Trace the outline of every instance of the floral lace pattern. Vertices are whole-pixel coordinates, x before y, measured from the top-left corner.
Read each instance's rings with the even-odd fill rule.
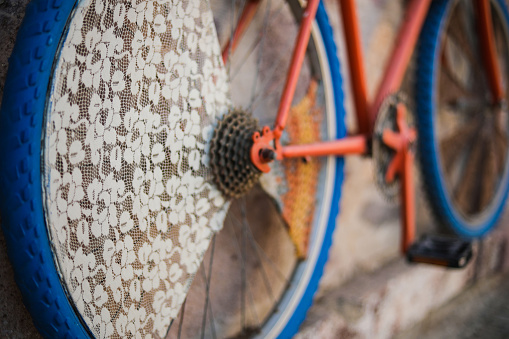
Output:
[[[77,7],[57,63],[46,123],[44,166],[47,223],[64,282],[79,312],[96,337],[125,337],[165,336],[171,322],[177,315],[213,233],[221,229],[229,205],[211,182],[207,153],[214,123],[229,107],[227,75],[223,68],[211,11],[207,2],[196,0],[181,1],[177,0],[140,1],[132,0],[84,0]]]

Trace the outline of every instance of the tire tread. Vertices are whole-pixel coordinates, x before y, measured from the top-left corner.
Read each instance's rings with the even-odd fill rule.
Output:
[[[22,292],[24,304],[32,315],[32,319],[36,327],[45,338],[79,338],[90,337],[66,299],[66,295],[61,285],[50,249],[51,245],[42,218],[42,199],[33,197],[42,196],[40,179],[35,175],[35,171],[40,169],[40,139],[42,124],[42,114],[34,114],[44,110],[45,84],[49,83],[50,75],[46,60],[53,60],[57,49],[55,41],[59,41],[65,24],[60,18],[69,16],[74,6],[74,1],[64,1],[34,0],[27,6],[23,22],[18,32],[17,41],[10,58],[0,113],[5,118],[0,128],[0,189],[4,192],[1,196],[2,227],[6,238],[8,255],[12,263],[16,282]]]

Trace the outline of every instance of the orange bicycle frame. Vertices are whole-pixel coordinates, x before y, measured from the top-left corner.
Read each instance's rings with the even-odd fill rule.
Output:
[[[320,0],[308,0],[296,41],[273,130],[265,127],[261,135],[257,132],[253,135],[254,145],[251,151],[251,158],[256,167],[265,172],[270,170],[268,163],[276,159],[330,155],[365,154],[369,152],[369,146],[379,108],[385,98],[399,90],[432,0],[410,0],[391,55],[372,103],[368,101],[363,55],[361,46],[359,25],[355,7],[355,0],[339,0],[345,38],[351,83],[353,91],[355,113],[358,124],[358,130],[356,134],[338,140],[318,142],[314,144],[281,146],[279,140],[285,127],[294,93],[311,32],[311,28]],[[399,142],[404,144],[397,152],[402,152],[395,171],[402,178],[402,219],[403,223],[401,249],[405,253],[414,239],[415,216],[413,200],[414,191],[412,174],[413,154],[408,146],[411,141],[408,137],[410,132],[404,125],[406,132],[399,135]],[[503,88],[498,64],[496,59],[490,8],[488,0],[471,0],[476,3],[478,23],[484,66],[486,70],[494,104],[500,104],[504,99]],[[259,0],[248,0],[241,15],[232,39],[223,51],[223,60],[227,60],[228,52],[234,49],[238,40],[251,21],[258,7]],[[406,109],[398,106],[398,115]],[[272,152],[262,152],[268,149]]]
[[[279,159],[289,157],[299,157],[329,155],[364,154],[369,150],[368,143],[371,137],[378,108],[382,100],[389,94],[396,92],[400,86],[430,4],[432,0],[412,0],[408,7],[406,15],[390,60],[374,101],[371,105],[367,97],[366,82],[360,38],[359,27],[354,0],[339,0],[345,35],[350,75],[353,91],[356,116],[359,127],[358,136],[348,137],[338,140],[310,145],[297,145],[282,147],[280,151],[276,149]],[[305,12],[290,65],[288,75],[276,119],[273,138],[278,139],[285,126],[287,117],[307,44],[309,39],[311,23],[314,18],[319,0],[309,0]],[[266,141],[262,147],[269,147],[269,136],[267,136]],[[261,164],[265,159],[255,159],[255,163]],[[290,146],[290,150],[284,149]]]
[[[380,104],[386,96],[398,91],[401,85],[406,70],[430,5],[432,0],[410,0],[397,39],[383,77],[372,103],[368,101],[363,55],[361,46],[359,25],[355,7],[355,0],[339,0],[347,50],[350,77],[352,84],[356,117],[359,126],[357,134],[369,141]],[[290,64],[274,127],[274,136],[277,140],[285,126],[300,70],[310,36],[311,26],[320,0],[309,0],[306,6]],[[488,77],[495,103],[503,100],[502,84],[498,65],[495,55],[491,17],[488,0],[473,0],[477,4],[479,19],[479,28],[485,66],[488,71]],[[291,146],[291,151],[279,153],[279,157],[297,157],[323,155],[324,151],[319,149],[321,144],[325,146],[335,155],[358,153],[362,154],[367,151],[366,143],[360,142],[358,137],[353,141],[347,141],[350,137],[344,139],[330,142],[311,145]],[[239,39],[251,21],[258,7],[260,0],[248,0],[241,14],[232,39],[223,50],[223,60],[226,61],[229,52],[234,50]],[[332,151],[332,142],[338,146],[338,151]]]

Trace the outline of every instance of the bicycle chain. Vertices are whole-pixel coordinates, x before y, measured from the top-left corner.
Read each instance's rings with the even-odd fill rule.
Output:
[[[248,192],[259,179],[261,172],[252,163],[250,157],[250,153],[253,143],[252,136],[255,131],[259,130],[258,121],[249,114],[239,109],[233,109],[220,120],[217,127],[215,128],[210,147],[210,164],[214,178],[215,183],[223,194],[228,198],[237,198]]]

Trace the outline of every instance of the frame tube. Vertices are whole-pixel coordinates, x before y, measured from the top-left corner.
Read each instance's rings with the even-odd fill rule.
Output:
[[[386,96],[395,92],[399,89],[412,54],[417,41],[431,2],[431,0],[412,0],[408,6],[403,24],[400,28],[396,46],[394,47],[393,52],[381,83],[380,84],[374,101],[369,114],[370,128],[369,132],[371,133],[374,127],[374,123],[380,106]]]
[[[311,33],[311,27],[316,15],[319,3],[319,0],[309,0],[305,10],[303,13],[302,20],[291,61],[285,85],[281,99],[276,119],[276,123],[274,131],[276,134],[276,138],[279,138],[285,126],[295,91],[298,79]]]
[[[348,137],[332,141],[315,143],[314,144],[294,145],[286,146],[282,147],[282,154],[283,158],[305,157],[312,156],[319,156],[336,155],[338,156],[350,154],[365,154],[367,150],[367,141],[365,136],[354,136],[352,137]]]
[[[403,154],[403,165],[404,167],[402,171],[401,190],[402,190],[401,197],[402,203],[401,212],[402,222],[401,245],[401,252],[406,253],[414,241],[415,239],[415,195],[414,188],[413,169],[414,155],[410,149],[406,149]]]
[[[370,131],[370,123],[368,113],[368,101],[364,63],[358,19],[354,0],[339,0],[346,46],[346,50],[348,58],[350,77],[352,86],[352,90],[358,126],[358,132],[362,134],[368,134]]]
[[[500,69],[497,58],[494,39],[494,34],[493,30],[491,9],[488,0],[477,0],[476,2],[478,27],[482,52],[483,60],[487,73],[489,84],[495,104],[501,102],[504,98]]]
[[[224,65],[228,59],[229,55],[234,52],[238,44],[239,40],[242,36],[250,24],[258,8],[260,1],[258,0],[249,0],[244,7],[240,18],[235,29],[233,36],[227,43],[224,47],[222,53],[222,57]]]

